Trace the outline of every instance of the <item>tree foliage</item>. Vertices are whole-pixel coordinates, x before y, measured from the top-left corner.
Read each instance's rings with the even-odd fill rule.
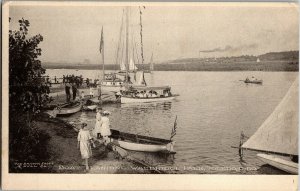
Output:
[[[10,106],[10,110],[29,111],[34,114],[39,111],[40,107],[48,101],[48,97],[49,89],[42,76],[45,72],[41,65],[41,61],[37,59],[41,54],[41,50],[42,49],[38,48],[39,43],[43,41],[43,37],[39,34],[32,37],[28,37],[28,29],[30,25],[29,21],[22,18],[19,22],[19,30],[9,30],[9,85],[10,89],[9,94]]]
[[[19,22],[19,26],[18,30],[9,30],[9,145],[10,167],[10,172],[16,172],[20,170],[15,168],[16,162],[32,162],[46,160],[48,156],[46,149],[47,142],[49,139],[49,135],[45,132],[40,130],[34,121],[34,117],[40,110],[43,105],[47,103],[49,99],[48,97],[49,89],[42,76],[45,72],[41,65],[41,61],[37,58],[41,55],[41,49],[37,46],[43,41],[43,37],[39,34],[28,38],[28,29],[30,25],[29,21],[22,18]]]

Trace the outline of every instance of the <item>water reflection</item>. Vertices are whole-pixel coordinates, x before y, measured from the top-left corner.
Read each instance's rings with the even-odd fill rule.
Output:
[[[144,113],[149,113],[154,110],[167,110],[165,111],[171,110],[172,106],[172,102],[157,102],[155,103],[139,103],[125,104],[121,104],[120,106],[122,110],[127,111],[134,111],[135,114]]]

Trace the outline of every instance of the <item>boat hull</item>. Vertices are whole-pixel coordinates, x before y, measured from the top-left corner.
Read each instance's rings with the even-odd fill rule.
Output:
[[[60,116],[66,116],[71,115],[78,112],[82,109],[82,104],[80,103],[75,106],[70,108],[65,107],[67,108],[55,109],[56,111],[57,109],[57,114],[55,115]]]
[[[162,102],[172,100],[176,97],[175,96],[165,97],[149,98],[138,98],[126,97],[122,96],[121,99],[121,103],[140,103],[155,102]]]
[[[174,149],[170,148],[173,147],[172,143],[167,144],[163,145],[159,145],[143,144],[128,142],[114,139],[111,140],[115,145],[119,146],[124,149],[133,151],[150,152],[170,152]]]
[[[122,86],[118,85],[113,86],[115,85],[102,85],[101,88],[102,91],[113,92],[119,92],[122,88]]]
[[[249,81],[245,80],[244,83],[248,83],[257,84],[262,84],[264,82],[262,80],[254,81]]]
[[[174,148],[174,144],[176,143],[170,140],[169,140],[158,138],[144,136],[121,132],[117,130],[111,129],[112,134],[110,137],[110,142],[117,146],[118,146],[124,149],[133,151],[150,152],[158,152],[171,153],[175,153]]]
[[[289,173],[292,174],[298,174],[298,164],[294,162],[286,160],[283,159],[275,156],[275,155],[262,154],[258,154],[256,155],[260,158],[259,159],[266,163],[279,169]]]

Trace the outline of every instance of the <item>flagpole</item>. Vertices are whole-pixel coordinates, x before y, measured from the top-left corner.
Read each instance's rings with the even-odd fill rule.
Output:
[[[102,27],[102,34],[101,38],[102,42],[102,62],[103,66],[102,69],[103,73],[103,77],[102,77],[104,81],[105,76],[104,78],[105,74],[105,70],[104,57],[104,40],[103,29],[103,25]]]
[[[174,122],[174,124],[171,134],[170,141],[172,141],[172,138],[176,135],[177,121],[177,114]]]
[[[126,56],[125,54],[126,60],[126,80],[125,80],[127,84],[129,83],[128,80],[128,76],[129,74],[128,75],[129,65],[128,50],[128,38],[129,30],[128,32],[129,28],[128,26],[129,24],[129,19],[128,17],[129,7],[126,7]]]

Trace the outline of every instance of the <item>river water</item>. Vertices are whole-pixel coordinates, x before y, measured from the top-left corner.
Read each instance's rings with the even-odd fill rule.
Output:
[[[245,151],[243,161],[239,157],[237,149],[230,147],[238,145],[241,131],[247,136],[251,136],[271,113],[283,97],[298,74],[298,72],[186,72],[156,71],[152,74],[145,74],[148,85],[168,85],[172,87],[172,93],[181,95],[171,102],[139,104],[112,104],[103,106],[103,109],[111,111],[112,115],[110,116],[112,128],[131,133],[169,139],[175,119],[177,115],[177,135],[173,138],[176,142],[175,149],[177,153],[172,157],[161,156],[139,153],[133,154],[156,166],[175,168],[177,173],[224,174],[285,174],[265,164],[256,157],[257,152]],[[47,70],[47,75],[60,77],[64,74],[73,74],[91,78],[95,78],[99,74],[91,70]],[[95,117],[95,112],[78,112],[67,119],[85,121],[90,125],[94,125]],[[263,85],[245,84],[242,80],[248,76],[263,79]]]

